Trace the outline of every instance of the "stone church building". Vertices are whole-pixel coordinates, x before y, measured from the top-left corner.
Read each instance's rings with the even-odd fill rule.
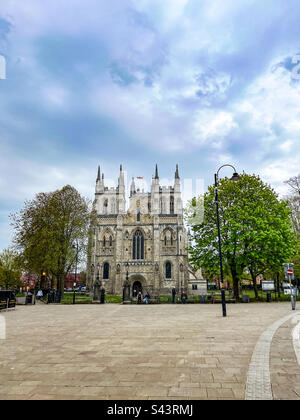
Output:
[[[170,294],[173,286],[179,291],[183,289],[188,293],[189,271],[187,260],[187,233],[183,223],[183,208],[179,173],[177,164],[173,186],[161,186],[156,164],[155,175],[152,180],[150,193],[136,188],[135,179],[131,181],[129,203],[127,209],[124,173],[121,165],[118,181],[118,186],[114,188],[105,187],[105,180],[99,166],[95,190],[94,208],[97,214],[97,225],[93,230],[87,265],[87,288],[92,294],[96,280],[100,282],[108,294],[122,295],[124,282],[128,274],[132,297],[136,296],[140,289],[144,295],[147,291],[151,294]]]

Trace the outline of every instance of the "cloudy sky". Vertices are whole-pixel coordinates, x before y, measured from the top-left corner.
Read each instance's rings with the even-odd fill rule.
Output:
[[[0,64],[6,61],[6,78],[0,79],[0,250],[10,245],[11,237],[8,215],[22,207],[25,200],[42,191],[50,191],[68,184],[75,186],[83,195],[92,198],[99,163],[107,179],[117,179],[120,162],[129,176],[143,176],[149,184],[157,162],[160,176],[171,183],[177,162],[182,180],[204,180],[204,187],[213,182],[215,170],[222,164],[233,164],[238,171],[258,174],[281,194],[285,193],[284,180],[299,173],[300,149],[300,0],[13,0],[5,0],[0,9]],[[231,175],[227,168],[222,175]]]

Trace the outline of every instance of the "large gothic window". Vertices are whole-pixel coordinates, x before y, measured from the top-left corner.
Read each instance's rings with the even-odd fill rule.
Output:
[[[174,198],[175,197],[171,196],[170,201],[170,214],[174,214]]]
[[[144,259],[144,238],[142,232],[139,230],[137,230],[133,238],[133,247],[132,251],[133,259],[137,260],[142,259]]]
[[[109,263],[104,263],[103,270],[103,279],[109,279]]]
[[[108,200],[107,198],[104,202],[103,207],[103,213],[106,214],[108,213]]]
[[[170,262],[167,262],[166,265],[166,277],[167,279],[171,279],[172,275],[172,267]]]

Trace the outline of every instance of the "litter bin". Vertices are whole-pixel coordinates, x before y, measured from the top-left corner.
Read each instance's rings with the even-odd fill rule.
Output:
[[[242,295],[242,302],[245,303],[249,303],[250,300],[249,295]]]
[[[203,304],[206,302],[206,295],[200,295],[200,303]]]
[[[106,289],[102,288],[100,294],[100,303],[103,304],[105,303],[105,290]]]
[[[55,298],[55,303],[60,303],[61,301],[61,293],[60,291],[56,291]]]
[[[27,305],[28,304],[32,304],[32,294],[27,294],[25,300],[25,304]]]
[[[267,302],[271,302],[271,293],[268,292],[267,295]]]

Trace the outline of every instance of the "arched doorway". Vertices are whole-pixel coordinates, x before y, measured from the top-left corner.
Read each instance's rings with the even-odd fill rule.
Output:
[[[137,296],[139,292],[143,293],[143,290],[142,285],[140,281],[136,280],[136,282],[135,280],[132,286],[132,296],[135,297]]]

